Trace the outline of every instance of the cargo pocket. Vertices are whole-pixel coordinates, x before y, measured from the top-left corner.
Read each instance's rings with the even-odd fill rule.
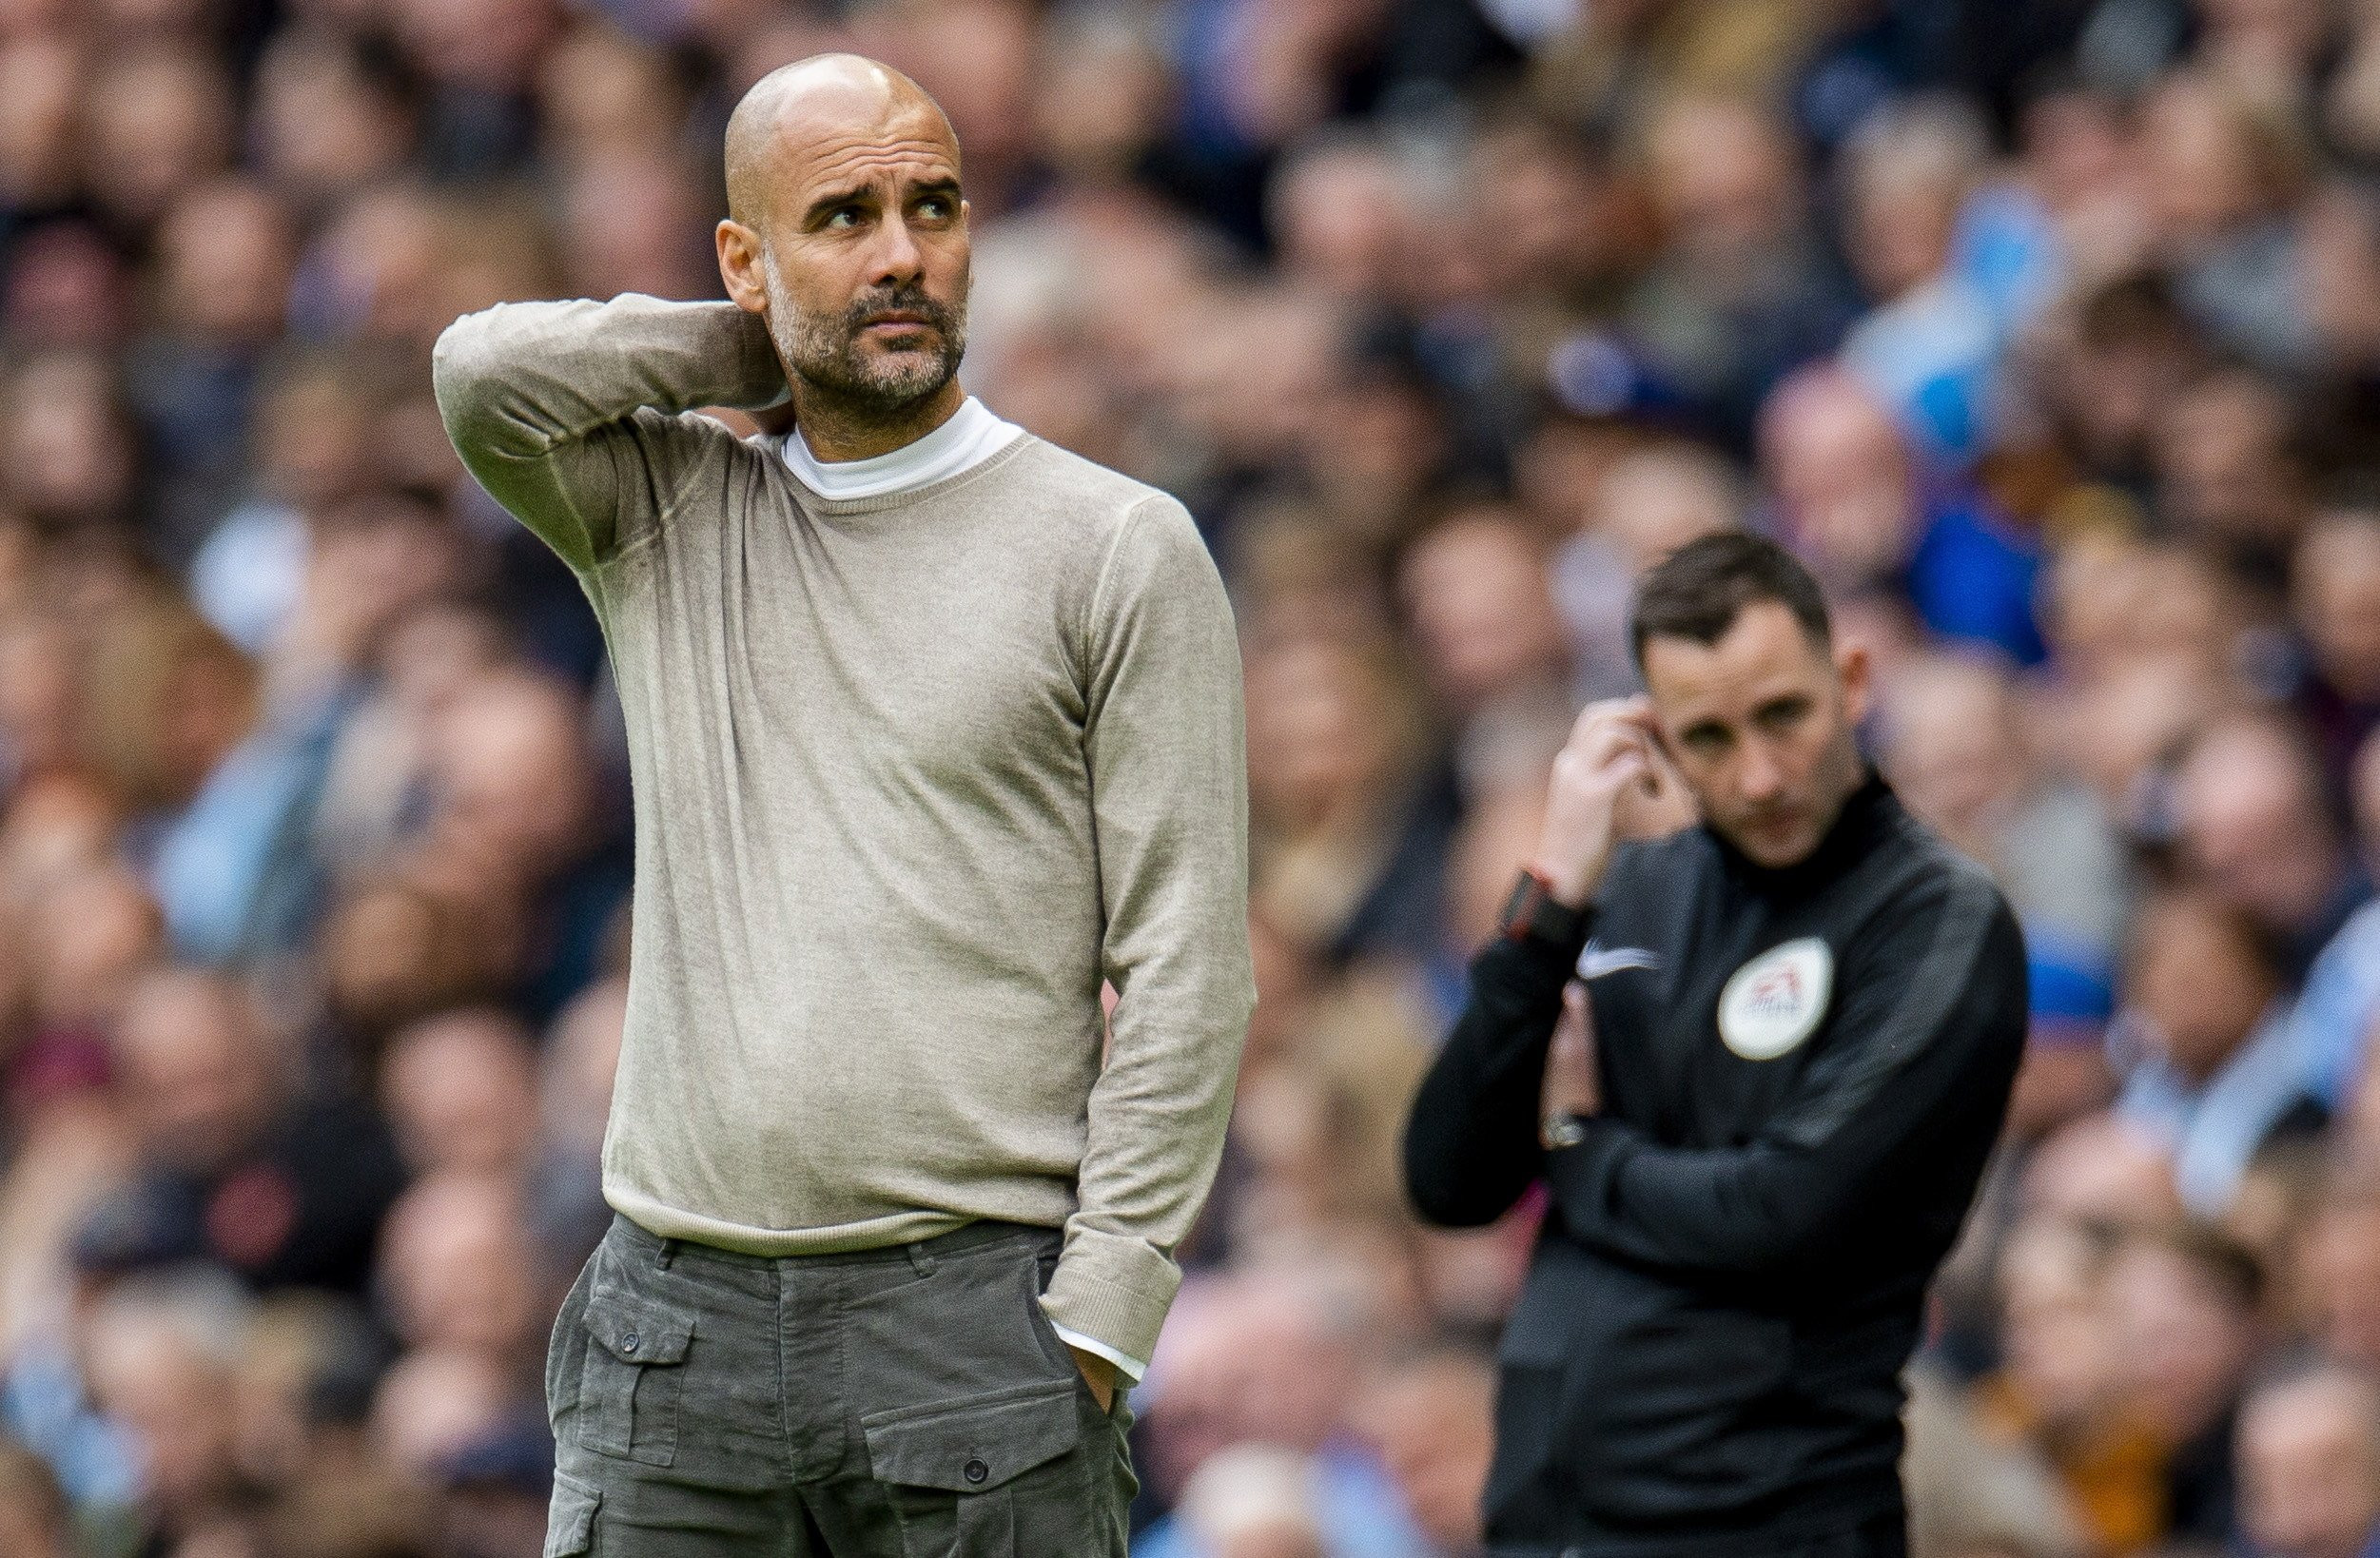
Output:
[[[543,1558],[576,1558],[593,1553],[595,1520],[602,1496],[597,1489],[565,1473],[556,1471],[554,1482]]]
[[[1081,1440],[1081,1412],[1074,1388],[1039,1383],[983,1396],[869,1413],[860,1419],[874,1479],[887,1486],[900,1525],[906,1558],[1044,1558],[1082,1550],[1083,1500],[1064,1477],[1026,1476],[1067,1454]]]
[[[598,1288],[591,1295],[582,1321],[594,1344],[587,1348],[580,1382],[579,1443],[591,1451],[657,1466],[671,1466],[676,1450],[682,1370],[693,1330],[692,1315],[631,1294]]]

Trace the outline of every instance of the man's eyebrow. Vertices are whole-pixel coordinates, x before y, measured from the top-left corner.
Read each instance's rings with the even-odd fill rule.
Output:
[[[820,195],[805,210],[803,220],[806,226],[837,208],[865,199],[872,194],[875,186],[873,181],[864,181]],[[912,198],[941,195],[954,200],[962,198],[961,183],[956,177],[945,175],[916,185],[909,192]]]

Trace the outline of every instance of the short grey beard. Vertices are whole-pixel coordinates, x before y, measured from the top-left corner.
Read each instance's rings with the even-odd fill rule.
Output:
[[[911,354],[890,364],[870,361],[857,353],[857,332],[850,318],[860,305],[840,316],[807,313],[795,305],[784,287],[772,257],[763,255],[764,277],[770,304],[769,328],[780,358],[804,384],[836,406],[870,418],[894,416],[938,393],[955,376],[964,353],[966,317],[965,301],[951,307],[922,303],[940,316],[942,349],[934,358],[921,360]]]

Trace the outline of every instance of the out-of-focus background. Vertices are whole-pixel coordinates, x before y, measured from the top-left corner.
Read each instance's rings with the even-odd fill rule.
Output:
[[[1138,1550],[1166,1558],[1451,1558],[1473,1551],[1495,1338],[1538,1208],[1460,1237],[1417,1228],[1395,1179],[1395,1132],[1533,828],[1549,761],[1580,701],[1631,688],[1623,624],[1632,575],[1696,533],[1750,523],[1799,547],[1883,672],[1871,748],[1914,808],[1997,871],[2031,933],[2036,1026],[2006,1143],[1918,1371],[1910,1472],[1923,1558],[2240,1550],[2359,1558],[2380,1518],[2380,5],[2338,0],[878,0],[841,11],[751,0],[0,0],[0,1554],[226,1558],[503,1558],[538,1552],[549,1463],[540,1369],[557,1295],[605,1224],[595,1162],[621,1021],[630,834],[618,709],[575,581],[459,472],[429,398],[428,345],[455,315],[509,297],[720,294],[711,251],[725,114],[765,69],[836,46],[883,56],[938,93],[963,135],[977,245],[969,385],[1001,414],[1184,497],[1225,569],[1245,637],[1259,1001],[1226,1160],[1140,1408]]]

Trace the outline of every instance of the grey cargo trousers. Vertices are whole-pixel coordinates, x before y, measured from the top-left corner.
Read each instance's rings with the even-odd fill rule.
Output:
[[[557,1451],[545,1558],[1124,1558],[1127,1507],[1139,1487],[1124,1441],[1132,1417],[1122,1382],[1104,1412],[1038,1303],[1063,1242],[1059,1230],[982,1220],[928,1240],[857,1253],[770,1258],[660,1237],[618,1216],[563,1301],[548,1350],[545,1391]]]

